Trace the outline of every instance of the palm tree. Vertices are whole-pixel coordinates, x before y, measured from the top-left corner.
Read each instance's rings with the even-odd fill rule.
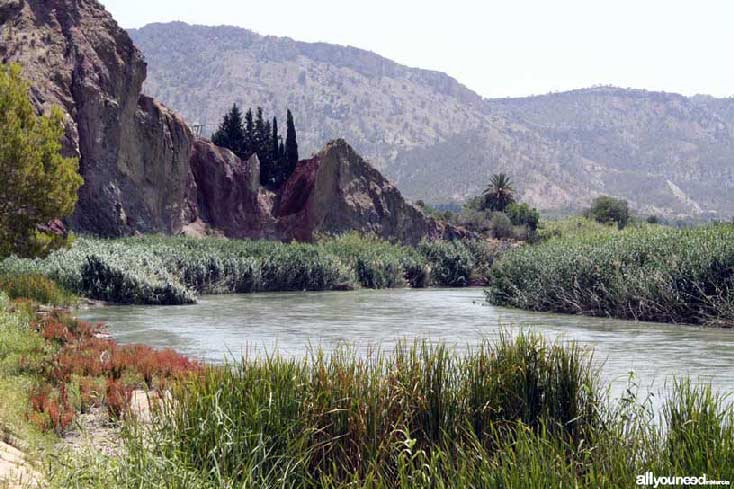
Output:
[[[511,204],[515,202],[514,191],[510,178],[504,173],[500,173],[492,176],[490,183],[483,193],[483,208],[498,212],[502,212]]]

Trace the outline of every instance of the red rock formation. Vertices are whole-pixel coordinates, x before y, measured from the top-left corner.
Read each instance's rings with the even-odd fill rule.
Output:
[[[448,237],[462,233],[458,229],[439,223],[423,214],[421,210],[405,201],[397,188],[361,157],[343,140],[337,140],[330,143],[313,159],[300,162],[281,192],[275,213],[278,218],[278,232],[286,239],[309,240],[317,233],[341,233],[353,230],[374,234],[383,238],[414,244],[424,238],[435,239]]]

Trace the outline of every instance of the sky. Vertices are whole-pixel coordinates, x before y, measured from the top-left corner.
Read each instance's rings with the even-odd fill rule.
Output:
[[[510,97],[534,95],[602,84],[681,93],[685,95],[706,94],[722,97],[734,96],[734,64],[731,53],[734,42],[734,0],[422,0],[259,0],[101,0],[123,28],[140,27],[149,23],[179,20],[193,24],[241,26],[264,35],[287,36],[297,40],[348,45],[370,50],[405,65],[445,72],[485,97]]]

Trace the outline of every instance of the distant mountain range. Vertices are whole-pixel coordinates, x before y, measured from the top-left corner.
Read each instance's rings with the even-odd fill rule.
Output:
[[[294,111],[303,156],[321,148],[326,141],[342,136],[398,185],[406,196],[434,203],[460,202],[481,192],[493,172],[509,172],[524,199],[544,210],[567,210],[585,207],[595,195],[608,194],[625,198],[641,213],[730,218],[734,213],[734,100],[604,87],[514,99],[484,99],[446,74],[403,66],[366,50],[320,43],[305,43],[282,37],[262,36],[242,28],[192,26],[182,23],[154,24],[128,32],[149,62],[145,91],[183,114],[190,123],[206,124],[210,133],[233,101],[245,107],[263,106],[266,113],[285,115],[286,106]]]

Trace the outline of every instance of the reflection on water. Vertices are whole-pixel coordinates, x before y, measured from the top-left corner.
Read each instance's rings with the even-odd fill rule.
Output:
[[[675,376],[690,375],[693,380],[711,382],[721,391],[734,392],[734,331],[688,327],[651,323],[638,323],[585,317],[532,313],[485,305],[481,289],[445,289],[406,290],[239,295],[201,297],[198,305],[177,307],[120,306],[99,308],[83,312],[81,319],[106,322],[113,336],[120,342],[138,342],[157,347],[171,347],[183,353],[211,362],[218,362],[246,352],[277,352],[282,355],[301,356],[311,347],[322,346],[326,351],[346,342],[361,350],[378,347],[389,349],[397,340],[419,338],[463,348],[486,338],[496,338],[502,330],[533,329],[553,339],[572,340],[594,348],[596,361],[601,364],[604,378],[613,382],[617,394],[625,386],[630,372],[634,371],[641,386],[658,391]]]

